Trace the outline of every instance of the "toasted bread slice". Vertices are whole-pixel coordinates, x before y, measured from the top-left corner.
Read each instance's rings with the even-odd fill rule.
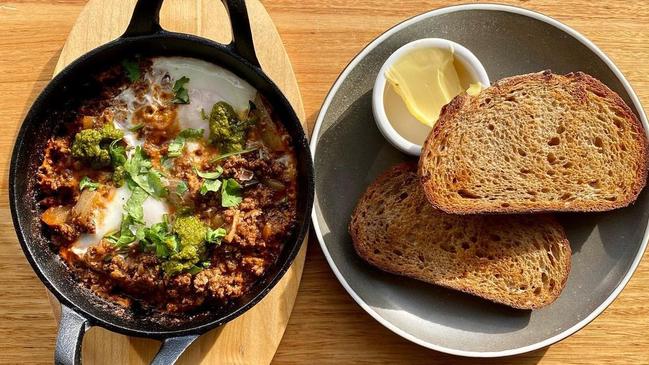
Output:
[[[604,211],[626,206],[635,201],[647,179],[647,140],[641,123],[620,97],[599,81],[581,72],[560,76],[547,71],[503,79],[476,96],[460,95],[445,106],[437,123],[424,144],[419,164],[419,173],[427,198],[437,208],[452,214],[487,213],[518,213],[556,211]]]
[[[519,309],[536,309],[552,303],[560,294],[567,280],[570,269],[571,249],[561,226],[550,216],[524,215],[466,216],[450,215],[434,209],[427,201],[417,178],[416,165],[407,163],[392,167],[370,186],[360,200],[353,214],[349,228],[356,252],[367,262],[385,271],[458,290]]]

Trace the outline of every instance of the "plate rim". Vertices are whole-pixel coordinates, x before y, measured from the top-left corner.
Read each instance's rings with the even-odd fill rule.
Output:
[[[568,34],[585,46],[601,59],[620,81],[638,112],[638,116],[645,130],[645,137],[649,139],[649,122],[639,99],[628,81],[609,57],[590,40],[569,26],[539,12],[516,6],[497,4],[460,4],[434,9],[407,19],[386,30],[362,49],[345,67],[328,92],[324,100],[316,119],[310,144],[310,149],[315,163],[316,149],[318,144],[320,131],[325,115],[335,95],[343,82],[355,66],[371,51],[389,37],[398,31],[429,17],[469,10],[485,10],[507,12],[525,16],[544,22]],[[649,242],[649,224],[645,229],[641,245],[632,263],[622,279],[610,295],[596,308],[587,316],[569,328],[551,337],[533,344],[506,350],[494,351],[470,351],[451,348],[428,342],[418,338],[386,320],[366,303],[349,285],[334,261],[326,245],[318,219],[319,213],[319,206],[316,189],[316,197],[311,215],[313,227],[320,246],[330,267],[341,284],[354,301],[379,323],[401,337],[426,348],[454,355],[479,358],[485,358],[509,356],[530,352],[556,343],[572,335],[584,327],[597,317],[616,299],[627,284],[637,269]]]

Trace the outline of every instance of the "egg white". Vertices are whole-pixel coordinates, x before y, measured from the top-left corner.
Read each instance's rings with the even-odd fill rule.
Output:
[[[121,224],[123,207],[130,195],[129,189],[125,186],[116,189],[111,198],[104,203],[104,208],[95,212],[93,219],[95,226],[95,233],[82,233],[77,241],[71,247],[72,252],[79,256],[84,255],[88,248],[98,243],[103,237],[111,232],[118,230]]]
[[[184,86],[188,91],[190,104],[178,104],[178,119],[180,129],[192,128],[204,130],[204,137],[209,138],[209,123],[201,118],[201,109],[209,114],[214,104],[220,101],[224,101],[230,104],[237,111],[242,111],[249,108],[249,101],[254,100],[256,91],[251,85],[231,72],[217,65],[197,59],[182,57],[161,57],[153,59],[152,74],[161,75],[169,74],[173,83],[183,77],[189,78],[189,82]]]
[[[89,247],[97,244],[108,234],[119,230],[120,228],[123,215],[123,207],[131,195],[131,192],[126,185],[116,188],[110,199],[105,201],[103,209],[96,211],[93,219],[95,226],[95,233],[82,233],[77,241],[71,247],[71,251],[79,256],[84,255]],[[149,196],[143,203],[144,222],[147,227],[162,221],[164,215],[169,213],[169,206],[164,202]]]

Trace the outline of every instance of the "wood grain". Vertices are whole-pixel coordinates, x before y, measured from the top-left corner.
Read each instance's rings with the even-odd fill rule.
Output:
[[[300,281],[306,250],[306,243],[292,265],[282,279],[264,299],[245,314],[231,322],[200,337],[180,358],[178,364],[269,364],[272,360],[288,322]],[[77,19],[61,51],[54,71],[55,75],[84,53],[118,37],[123,33],[130,19],[136,0],[94,0],[87,3]],[[258,57],[262,66],[283,91],[294,107],[301,120],[305,120],[300,93],[288,58],[276,29],[262,4],[255,0],[248,0],[248,6]],[[167,0],[161,12],[161,21],[164,27],[170,30],[204,36],[223,43],[228,43],[231,39],[227,14],[224,7],[214,0]],[[90,330],[83,340],[82,358],[83,364],[149,364],[160,345],[158,341],[129,337],[96,327]],[[54,309],[54,315],[58,319],[60,315],[60,305],[53,295],[47,292]],[[259,338],[259,329],[263,329],[265,337]]]
[[[353,302],[332,274],[314,237],[311,237],[301,286],[288,327],[273,362],[277,364],[630,364],[649,364],[649,261],[645,258],[634,276],[620,296],[603,314],[581,331],[558,344],[526,355],[501,359],[476,361],[449,356],[425,349],[401,339],[376,322]],[[26,110],[50,76],[63,43],[85,1],[30,0],[0,3],[0,83],[4,86],[0,106],[0,121],[4,129],[0,137],[0,170],[4,178],[0,186],[0,232],[5,232],[0,253],[0,271],[4,279],[0,287],[0,363],[51,363],[56,328],[47,301],[42,294],[42,286],[23,257],[14,235],[6,200],[8,157],[17,128]],[[413,15],[442,6],[459,3],[450,1],[306,0],[270,0],[263,2],[278,29],[294,68],[302,94],[307,120],[311,126],[328,90],[346,64],[369,42],[386,29]],[[592,40],[610,56],[629,80],[645,106],[649,103],[649,1],[567,0],[530,0],[526,1],[501,1],[545,13],[569,25]]]

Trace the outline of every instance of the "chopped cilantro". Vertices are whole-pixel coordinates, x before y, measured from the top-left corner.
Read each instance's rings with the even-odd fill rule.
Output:
[[[221,243],[222,238],[226,236],[227,232],[224,228],[218,228],[215,230],[210,229],[212,228],[208,228],[206,235],[206,242],[211,243],[217,244],[217,245]]]
[[[151,162],[147,158],[141,146],[137,146],[131,158],[126,161],[124,165],[125,170],[128,174],[132,181],[139,186],[145,191],[150,194],[154,194],[152,190],[149,186],[147,177],[148,171],[151,167]]]
[[[187,104],[190,102],[189,99],[188,90],[184,86],[191,80],[184,76],[175,82],[173,88],[174,96],[173,103],[180,104]]]
[[[126,174],[123,165],[127,161],[126,150],[124,146],[117,143],[121,140],[115,140],[109,144],[109,153],[112,165],[114,169],[113,172],[113,182],[119,186],[123,185]]]
[[[173,158],[171,158],[167,156],[162,156],[160,162],[160,163],[163,168],[168,170],[172,168],[173,166]]]
[[[109,152],[111,160],[112,165],[115,167],[124,165],[127,159],[126,154],[126,150],[124,146],[118,144],[119,140],[115,140],[110,143],[109,148]]]
[[[201,195],[205,195],[209,191],[216,192],[221,188],[222,182],[216,179],[221,176],[223,172],[223,167],[218,166],[215,171],[208,172],[204,172],[194,168],[195,173],[200,177],[204,179],[202,184],[200,190]]]
[[[88,190],[92,191],[96,190],[99,186],[101,184],[92,181],[88,176],[85,176],[80,180],[79,185],[80,191],[82,191],[87,188]]]
[[[123,248],[138,239],[142,239],[144,236],[144,231],[142,226],[144,223],[144,215],[142,205],[148,196],[146,192],[138,186],[133,186],[131,195],[124,206],[124,211],[119,232],[114,232],[104,237],[109,241],[109,242],[119,248]]]
[[[132,132],[136,132],[143,128],[144,126],[144,124],[138,124],[134,126],[128,129],[128,130]]]
[[[240,204],[242,200],[241,191],[241,186],[235,179],[229,178],[223,182],[221,192],[222,190],[222,200],[221,205],[224,207],[232,207],[236,206]]]
[[[185,139],[180,137],[177,137],[169,143],[167,151],[167,156],[170,157],[177,157],[181,156],[185,143]]]
[[[117,245],[117,244],[119,240],[119,231],[113,231],[104,236],[103,238],[113,245]]]
[[[155,197],[163,197],[167,195],[167,190],[164,186],[162,182],[162,175],[160,171],[154,169],[150,169],[148,173],[148,179],[149,185],[152,189]]]
[[[203,129],[189,128],[182,130],[179,134],[179,136],[188,139],[199,139],[203,137],[204,131]]]
[[[175,191],[177,195],[181,196],[189,189],[187,184],[186,182],[181,180],[176,186],[176,187]]]
[[[167,215],[163,215],[163,221],[155,224],[148,228],[144,228],[144,236],[143,241],[145,249],[148,249],[154,251],[157,257],[161,259],[166,259],[173,253],[178,252],[178,237],[174,234],[171,231]]]
[[[165,258],[169,256],[169,252],[167,246],[162,243],[155,245],[155,253],[158,258]]]
[[[129,181],[138,186],[150,195],[154,196],[156,198],[160,198],[165,196],[167,192],[161,180],[162,174],[151,167],[151,162],[147,157],[141,147],[142,146],[137,146],[132,156],[124,164],[124,169],[128,175]]]
[[[218,192],[219,188],[221,188],[222,182],[219,180],[212,180],[206,179],[201,186],[200,190],[200,194],[203,195],[207,194],[207,192]]]
[[[138,226],[137,228],[136,226],[136,230],[135,234],[136,240],[140,241],[144,239],[145,235],[145,233],[144,231],[146,227],[142,226]]]
[[[215,179],[219,177],[223,173],[223,169],[221,166],[217,166],[216,170],[212,172],[203,172],[195,168],[194,169],[194,170],[198,176],[203,178],[206,179]]]
[[[178,134],[175,139],[170,142],[168,146],[167,155],[169,157],[179,157],[182,153],[183,148],[184,150],[185,143],[187,139],[200,139],[203,135],[203,129],[197,129],[189,128],[185,129]]]
[[[195,275],[202,271],[203,269],[204,268],[194,265],[187,271],[192,275]]]
[[[135,187],[132,191],[131,195],[124,206],[125,213],[132,218],[134,223],[144,224],[143,203],[149,197],[146,191],[139,187]]]
[[[121,224],[119,234],[113,244],[114,245],[119,248],[122,248],[133,242],[136,238],[134,234],[131,229],[131,225],[133,224],[132,218],[128,215],[124,215]]]
[[[127,76],[131,82],[133,82],[139,79],[141,75],[139,64],[136,60],[130,59],[124,59],[121,63]]]

